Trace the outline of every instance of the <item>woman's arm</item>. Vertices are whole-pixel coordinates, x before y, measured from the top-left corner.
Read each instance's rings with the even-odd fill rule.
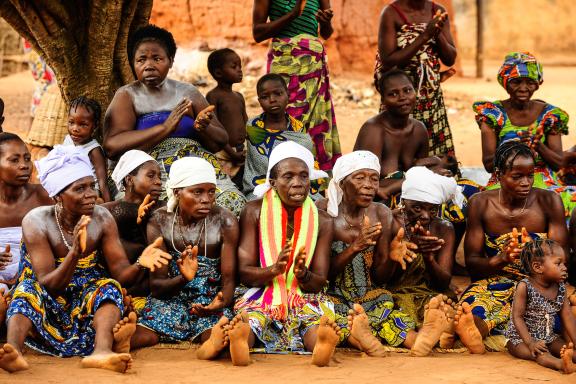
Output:
[[[330,4],[330,0],[320,0],[320,8],[316,15],[316,19],[318,20],[319,26],[319,32],[321,37],[326,40],[330,38],[334,31],[331,22],[333,16],[333,12]]]
[[[438,251],[424,258],[426,266],[431,278],[431,284],[442,291],[447,290],[449,286],[452,275],[452,270],[454,259],[454,250],[455,236],[454,229],[451,223],[440,219],[441,223],[440,224],[442,229],[438,237],[444,241],[442,248]]]
[[[441,31],[438,35],[436,41],[436,46],[437,46],[440,59],[445,66],[454,66],[457,52],[453,38],[451,34],[450,25],[449,19],[446,14],[446,18]],[[446,11],[442,6],[436,5],[441,11],[442,13],[446,13]]]
[[[236,285],[236,273],[237,255],[238,243],[240,231],[239,224],[234,215],[227,211],[223,210],[222,227],[222,237],[223,241],[221,249],[221,267],[223,302],[225,307],[232,306],[234,299],[234,292]]]
[[[298,274],[296,270],[294,271],[299,282],[299,286],[304,292],[317,293],[323,290],[326,285],[330,266],[331,245],[333,240],[333,220],[328,214],[322,211],[318,211],[320,221],[317,241],[315,251],[311,262],[308,269],[308,273],[304,273],[302,279],[298,278]]]
[[[394,219],[392,211],[387,207],[382,204],[378,204],[379,219],[382,225],[382,231],[376,245],[373,257],[373,264],[371,270],[371,276],[376,284],[383,284],[389,281],[397,271],[398,263],[389,258],[391,242],[396,235],[400,227]]]
[[[540,140],[536,142],[535,150],[539,153],[542,158],[554,171],[558,171],[562,167],[563,157],[562,142],[560,134],[548,134],[546,138],[546,144],[542,143]]]
[[[102,198],[106,202],[111,201],[110,193],[108,189],[107,182],[107,165],[101,148],[98,147],[89,152],[89,157],[94,167],[99,188]]]
[[[482,161],[486,171],[490,173],[495,172],[494,165],[494,157],[496,150],[498,141],[494,129],[493,129],[485,123],[483,122],[480,127],[481,131],[482,153]]]
[[[270,38],[273,38],[301,14],[301,9],[302,0],[297,0],[295,5],[290,12],[273,21],[267,22],[271,0],[254,0],[253,15],[253,27],[252,29],[254,40],[259,43]]]

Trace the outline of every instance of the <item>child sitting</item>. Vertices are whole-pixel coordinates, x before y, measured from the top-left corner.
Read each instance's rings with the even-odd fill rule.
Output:
[[[95,187],[99,192],[101,198],[105,203],[111,200],[110,193],[106,184],[107,178],[107,168],[106,159],[102,148],[98,142],[92,138],[93,133],[100,123],[101,117],[101,107],[97,101],[82,96],[71,101],[68,119],[68,134],[65,138],[63,144],[78,146],[89,156],[97,182]]]
[[[539,239],[527,243],[522,250],[520,258],[524,272],[529,276],[519,282],[517,286],[512,307],[512,314],[506,333],[508,340],[507,347],[510,354],[517,358],[536,361],[540,365],[567,373],[576,372],[576,360],[573,355],[573,343],[576,339],[576,320],[570,309],[570,305],[567,298],[565,281],[567,277],[566,258],[562,247],[554,241],[545,239]],[[563,329],[571,342],[555,332],[555,325],[558,316]]]
[[[206,97],[209,103],[214,106],[217,117],[228,133],[228,143],[216,156],[222,167],[223,171],[229,175],[237,186],[242,189],[242,182],[243,166],[245,158],[246,123],[248,119],[244,98],[242,94],[232,90],[232,84],[241,82],[243,77],[241,59],[234,51],[228,48],[213,51],[208,58],[208,69],[213,78],[218,82],[217,86],[207,93]]]
[[[381,164],[381,176],[380,187],[377,193],[378,198],[389,205],[393,197],[400,192],[405,172],[414,165],[415,161],[428,156],[428,133],[423,123],[410,117],[416,102],[416,94],[410,79],[402,70],[392,70],[382,75],[379,81],[378,89],[382,97],[384,111],[369,119],[361,128],[355,143],[354,150],[369,150],[379,157]]]

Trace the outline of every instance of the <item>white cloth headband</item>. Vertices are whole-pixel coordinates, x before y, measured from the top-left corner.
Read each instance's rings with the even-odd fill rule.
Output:
[[[459,188],[454,178],[439,175],[427,168],[422,166],[417,166],[409,169],[405,174],[405,179],[402,185],[402,191],[401,198],[415,201],[426,202],[432,204],[440,205],[456,198]]]
[[[149,155],[145,152],[140,150],[129,150],[121,156],[111,176],[115,183],[119,191],[124,191],[125,187],[124,188],[123,182],[124,178],[128,175],[135,169],[146,162],[151,161],[156,161],[153,157]]]
[[[216,185],[216,176],[214,168],[209,162],[202,158],[194,157],[185,157],[176,161],[171,165],[168,180],[166,184],[166,190],[168,199],[167,206],[167,212],[173,212],[177,206],[178,202],[174,194],[174,189],[179,188],[183,188],[199,184],[208,183]]]
[[[73,146],[56,145],[47,156],[35,162],[36,167],[38,171],[38,177],[41,184],[48,193],[49,197],[54,197],[72,183],[82,178],[90,176],[95,177],[92,169],[92,165],[88,156],[81,148]]]

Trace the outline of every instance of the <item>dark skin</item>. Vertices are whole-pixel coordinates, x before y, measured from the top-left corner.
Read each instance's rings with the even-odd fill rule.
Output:
[[[269,10],[273,0],[254,0],[253,13],[253,26],[252,31],[255,42],[259,43],[274,37],[303,13],[301,7],[303,0],[295,0],[295,4],[291,10],[283,16],[273,21],[268,21]],[[332,35],[333,31],[331,20],[333,16],[333,12],[330,5],[330,0],[319,0],[320,5],[319,10],[316,15],[319,25],[319,31],[320,35],[323,39],[327,39]]]
[[[248,119],[244,97],[241,93],[233,91],[232,87],[234,83],[240,83],[243,77],[241,61],[240,57],[235,53],[229,53],[222,67],[215,70],[214,77],[218,83],[216,87],[207,93],[206,98],[208,102],[216,107],[216,116],[228,133],[228,142],[223,149],[228,154],[235,164],[242,165],[245,159],[244,146],[244,142],[246,138],[246,123]]]
[[[119,90],[115,95],[106,113],[103,147],[110,158],[116,159],[128,150],[133,149],[149,150],[173,133],[184,115],[194,118],[209,105],[205,98],[194,88],[175,108],[165,122],[145,130],[134,130],[137,118],[131,97],[127,91]],[[142,42],[136,50],[133,65],[139,85],[144,86],[150,95],[151,99],[160,102],[170,97],[169,93],[161,86],[167,76],[169,70],[172,66],[174,58],[168,57],[165,49],[158,42]],[[209,118],[201,121],[197,132],[199,140],[203,147],[214,153],[219,151],[228,141],[228,135],[218,120],[210,114]]]
[[[522,342],[515,346],[511,343],[507,343],[507,348],[512,355],[518,358],[535,361],[541,365],[552,369],[563,370],[562,360],[558,358],[562,347],[568,343],[562,336],[547,344],[542,340],[533,339],[528,329],[524,317],[527,305],[528,292],[526,283],[520,281],[516,289],[512,309],[512,319]],[[535,260],[531,263],[531,271],[529,280],[539,293],[551,300],[556,300],[559,288],[559,283],[565,280],[567,276],[567,271],[563,249],[557,245],[552,247],[544,246],[544,259],[539,261]],[[570,309],[570,304],[566,296],[559,314],[563,328],[571,341],[576,340],[576,320]],[[576,362],[576,355],[572,361]]]
[[[236,262],[236,252],[239,234],[238,222],[232,213],[225,209],[215,205],[215,184],[205,183],[174,190],[178,200],[178,215],[173,232],[172,228],[175,212],[169,213],[165,207],[154,212],[148,223],[147,230],[149,238],[164,237],[164,250],[172,249],[172,241],[181,254],[177,264],[181,274],[170,279],[167,265],[150,274],[150,285],[152,296],[161,299],[177,295],[184,286],[195,277],[198,267],[197,254],[203,254],[206,247],[206,257],[221,259],[221,279],[222,289],[208,305],[197,303],[191,305],[190,313],[200,317],[209,316],[233,304],[233,295],[235,286]],[[138,348],[153,345],[159,342],[159,336],[152,330],[138,326],[131,340],[131,348]],[[200,334],[200,341],[205,342],[210,337],[211,329]],[[202,228],[206,219],[206,227]]]
[[[561,135],[552,133],[545,134],[546,143],[541,142],[544,132],[533,133],[528,131],[538,118],[547,104],[540,100],[530,100],[534,93],[539,87],[537,82],[528,78],[517,78],[508,80],[506,88],[510,98],[501,102],[512,124],[519,127],[526,127],[527,131],[521,135],[521,139],[553,169],[557,171],[562,167],[563,157]],[[489,172],[494,172],[494,167],[493,162],[495,153],[498,145],[498,138],[496,133],[493,128],[484,123],[480,125],[482,137],[482,159],[485,169]]]
[[[514,228],[518,229],[524,227],[530,233],[546,233],[549,239],[556,240],[564,250],[568,246],[567,230],[564,220],[564,208],[560,197],[552,192],[532,187],[534,170],[534,163],[532,158],[518,156],[509,167],[498,174],[502,189],[481,192],[474,195],[469,201],[469,207],[467,225],[467,234],[464,242],[466,266],[473,281],[496,275],[507,265],[516,261],[520,252],[519,245],[510,243],[498,255],[487,258],[484,252],[484,233],[503,234],[511,233]],[[488,329],[483,320],[475,317],[475,323],[484,338],[488,333]]]
[[[398,75],[384,81],[382,92],[382,102],[385,107],[385,111],[368,120],[361,128],[355,143],[354,150],[368,150],[374,153],[380,160],[382,170],[380,174],[384,176],[397,171],[406,171],[413,166],[416,160],[428,156],[428,134],[426,128],[421,122],[410,117],[412,111],[416,102],[416,94],[410,81],[406,76]],[[387,200],[394,194],[400,192],[403,180],[381,178],[377,196],[383,200]]]
[[[80,146],[88,142],[92,139],[93,132],[97,126],[97,122],[94,121],[94,113],[83,106],[79,106],[74,109],[70,109],[68,119],[68,132],[75,146]],[[95,171],[101,196],[103,201],[107,202],[111,201],[110,193],[107,186],[107,162],[103,152],[100,148],[94,148],[88,154]]]
[[[423,23],[427,24],[426,30],[416,38],[414,42],[403,49],[399,49],[397,42],[397,33],[405,23],[396,10],[388,6],[381,12],[378,36],[378,52],[383,65],[383,72],[396,67],[401,68],[407,66],[413,56],[419,51],[422,46],[432,39],[436,40],[435,46],[441,61],[447,66],[454,65],[457,53],[450,29],[449,19],[444,8],[436,3],[435,7],[442,13],[432,18],[432,2],[428,0],[396,0],[395,5],[400,8],[410,23]]]
[[[441,206],[424,202],[409,200],[403,200],[404,206],[404,214],[397,209],[394,213],[394,218],[398,226],[407,228],[409,232],[407,236],[411,242],[415,243],[418,247],[418,252],[422,254],[427,270],[430,276],[430,282],[431,286],[440,291],[445,291],[449,288],[454,260],[454,256],[455,236],[454,229],[451,223],[437,216]]]
[[[0,144],[0,228],[21,226],[24,216],[33,209],[40,206],[49,205],[53,205],[54,201],[50,198],[42,186],[38,184],[30,184],[29,181],[32,171],[32,167],[31,156],[25,144],[20,140],[9,140]],[[7,264],[11,262],[12,256],[10,252],[6,252],[5,246],[0,245],[0,270],[4,269]],[[14,281],[0,281],[8,285],[15,284],[15,278]]]
[[[0,132],[4,132],[3,131],[2,125],[5,119],[4,115],[3,117],[4,107],[4,102],[0,97]]]
[[[241,214],[240,225],[243,229],[238,250],[238,266],[240,282],[251,287],[261,287],[272,281],[276,276],[286,273],[287,265],[292,246],[288,240],[274,265],[264,268],[260,266],[259,253],[259,221],[262,199],[248,202]],[[301,290],[307,293],[318,293],[326,286],[330,265],[330,250],[333,232],[333,222],[329,215],[322,211],[318,211],[319,217],[318,239],[312,260],[308,269],[298,260],[307,256],[297,249],[294,253],[295,261],[295,275]],[[275,178],[270,180],[271,186],[275,188],[288,214],[287,233],[287,239],[293,236],[294,214],[297,208],[301,207],[308,195],[310,186],[309,171],[307,166],[302,160],[294,158],[288,158],[278,163]],[[304,344],[307,350],[312,351],[316,343],[317,333],[317,327],[313,327],[303,335]],[[253,345],[255,341],[255,337],[252,332],[248,344]],[[304,279],[308,276],[309,280]]]
[[[287,122],[286,110],[289,100],[286,86],[277,81],[272,80],[262,83],[260,89],[258,89],[258,100],[265,114],[264,122],[267,129],[281,131],[286,131],[288,120]]]

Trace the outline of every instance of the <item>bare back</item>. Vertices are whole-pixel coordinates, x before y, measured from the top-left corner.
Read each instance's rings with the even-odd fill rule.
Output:
[[[206,94],[206,98],[210,104],[216,106],[216,114],[218,119],[227,131],[229,140],[229,145],[234,148],[244,144],[246,136],[246,123],[248,119],[245,102],[244,98],[241,93],[233,91],[227,91],[216,87]]]

